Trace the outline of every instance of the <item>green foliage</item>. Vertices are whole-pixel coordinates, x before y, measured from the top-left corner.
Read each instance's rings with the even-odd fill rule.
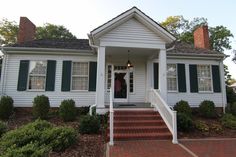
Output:
[[[233,115],[236,116],[236,102],[232,103],[230,106],[230,110]]]
[[[0,138],[2,135],[3,134],[7,131],[7,126],[4,122],[0,121]]]
[[[175,110],[179,113],[183,113],[191,117],[192,115],[192,111],[187,101],[182,100],[178,102],[177,102],[175,106],[174,105],[174,110]]]
[[[199,113],[202,117],[209,118],[215,118],[216,116],[216,112],[215,105],[213,101],[205,100],[199,105]]]
[[[37,27],[36,34],[36,39],[76,39],[76,37],[67,29],[63,26],[61,25],[56,25],[48,23],[47,23],[42,27]]]
[[[2,96],[0,102],[0,119],[9,119],[9,118],[12,113],[14,108],[13,103],[14,102],[12,98],[9,96]]]
[[[89,107],[88,106],[84,106],[82,107],[78,107],[77,111],[78,113],[78,115],[82,116],[83,115],[87,115],[89,111]]]
[[[76,116],[76,112],[75,101],[71,99],[67,99],[69,100],[64,100],[62,101],[60,106],[59,109],[59,114],[63,119],[65,121],[71,121],[75,120]]]
[[[50,107],[49,97],[48,99],[48,97],[44,95],[39,95],[41,96],[37,96],[34,98],[32,112],[33,110],[33,115],[35,118],[39,118],[43,119],[47,118]]]
[[[200,18],[193,18],[191,21],[187,20],[182,16],[170,16],[164,21],[160,24],[176,36],[176,38],[182,41],[189,43],[194,43],[193,33],[198,26],[208,25],[207,19],[202,17]],[[226,27],[222,26],[218,26],[214,27],[209,27],[209,34],[210,44],[212,49],[219,52],[223,52],[225,48],[226,49],[231,49],[230,40],[230,38],[234,36],[233,35]]]
[[[221,134],[223,133],[223,129],[221,125],[215,124],[214,123],[210,125],[210,130],[216,133]]]
[[[224,127],[236,130],[236,117],[231,114],[227,114],[229,113],[225,114],[224,114],[220,121],[221,121],[221,122]]]
[[[226,93],[227,99],[227,103],[231,103],[231,104],[235,102],[236,102],[236,94],[233,89],[233,88],[226,86]]]
[[[6,19],[2,19],[0,22],[0,46],[4,44],[7,44],[16,43],[17,40],[18,26],[15,21],[10,21]]]
[[[19,156],[48,156],[48,152],[52,150],[57,151],[61,151],[65,149],[76,142],[76,132],[73,128],[61,127],[55,127],[50,123],[46,121],[42,120],[36,120],[36,121],[23,126],[15,130],[10,131],[4,134],[3,135],[0,141],[0,156],[17,156],[19,152]]]
[[[210,128],[209,127],[205,122],[201,121],[196,121],[195,124],[195,128],[200,131],[203,132],[209,132]]]
[[[177,127],[179,131],[188,132],[192,130],[193,126],[193,122],[191,118],[187,115],[183,113],[177,113]]]
[[[97,116],[93,116],[88,115],[81,117],[79,129],[79,132],[82,134],[95,134],[99,132],[100,126],[100,122],[98,117]]]

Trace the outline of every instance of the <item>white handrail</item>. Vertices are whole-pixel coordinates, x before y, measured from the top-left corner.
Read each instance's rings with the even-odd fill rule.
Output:
[[[111,87],[110,89],[110,109],[109,107],[110,115],[110,140],[109,145],[113,146],[114,145],[113,136],[114,136],[113,134],[113,130],[114,128],[113,127],[114,123],[113,125],[114,121],[113,123],[114,116],[113,103],[113,93]]]
[[[93,107],[96,107],[96,104],[94,104],[90,106],[89,109],[89,115],[92,116],[93,112],[92,114],[93,109],[92,111]]]
[[[151,105],[155,107],[158,111],[165,122],[167,126],[172,134],[173,140],[172,138],[172,143],[176,144],[178,143],[177,138],[177,112],[170,109],[170,105],[169,107],[167,103],[166,103],[155,89],[151,89],[150,94],[149,93]]]

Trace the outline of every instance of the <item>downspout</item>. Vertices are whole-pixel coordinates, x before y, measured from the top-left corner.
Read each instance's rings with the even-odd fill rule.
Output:
[[[225,80],[224,78],[222,81],[223,86],[222,89],[222,103],[223,107],[222,105],[223,109],[223,113],[225,113],[225,109],[227,104],[227,94]],[[229,58],[229,55],[225,55],[225,56],[221,61],[220,59],[219,65],[222,65],[223,71],[222,73],[221,71],[221,75],[224,75],[224,62],[223,64],[224,58],[225,60],[228,56]],[[225,98],[226,102],[224,102],[224,100]]]
[[[1,49],[1,50],[3,54],[2,68],[1,71],[2,69],[1,78],[1,95],[4,95],[4,91],[5,81],[6,65],[6,62],[7,56],[2,46]]]

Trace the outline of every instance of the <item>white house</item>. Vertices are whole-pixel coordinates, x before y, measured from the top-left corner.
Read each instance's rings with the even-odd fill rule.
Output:
[[[22,17],[20,23],[20,29],[18,37],[18,43],[2,47],[2,51],[4,55],[0,89],[2,95],[10,95],[14,100],[15,107],[31,107],[33,98],[38,95],[44,94],[49,97],[51,106],[58,107],[62,100],[71,98],[75,100],[77,106],[88,106],[96,104],[97,108],[97,112],[102,113],[107,111],[106,104],[109,104],[110,88],[112,89],[113,93],[112,97],[114,102],[127,104],[150,103],[150,91],[155,88],[158,94],[169,106],[173,106],[177,101],[184,100],[188,101],[192,107],[196,107],[204,100],[212,100],[217,107],[224,108],[226,103],[226,96],[224,78],[223,60],[226,55],[209,49],[209,43],[208,30],[206,26],[201,27],[196,30],[194,34],[195,46],[177,41],[175,37],[151,18],[137,8],[133,7],[104,24],[93,30],[88,35],[89,39],[67,40],[34,40],[35,28],[34,24],[26,18]],[[128,60],[131,65],[127,65]]]

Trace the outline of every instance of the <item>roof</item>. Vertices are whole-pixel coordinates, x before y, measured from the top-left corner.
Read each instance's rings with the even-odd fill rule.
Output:
[[[5,45],[4,47],[20,47],[37,48],[51,48],[66,49],[83,50],[92,50],[92,49],[89,44],[89,40],[87,39],[39,39],[41,40],[36,40],[20,43],[13,44],[9,45]]]
[[[226,56],[224,54],[213,50],[201,48],[195,48],[193,44],[188,43],[179,41],[175,41],[171,43],[166,45],[168,55],[169,54],[178,54],[189,55],[193,54],[195,55],[199,54],[200,55],[202,54],[207,55],[205,54],[210,55],[218,55],[224,57],[222,56]]]

